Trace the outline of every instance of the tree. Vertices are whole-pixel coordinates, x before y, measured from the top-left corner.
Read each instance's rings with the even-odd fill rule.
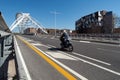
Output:
[[[116,14],[114,12],[113,16],[114,26],[116,28],[120,28],[120,17]]]

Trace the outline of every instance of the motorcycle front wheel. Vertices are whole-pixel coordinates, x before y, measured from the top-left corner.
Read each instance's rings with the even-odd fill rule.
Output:
[[[70,44],[68,47],[68,51],[71,52],[73,51],[73,46]]]

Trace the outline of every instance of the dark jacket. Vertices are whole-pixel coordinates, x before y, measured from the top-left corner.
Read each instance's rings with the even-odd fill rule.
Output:
[[[65,42],[66,39],[67,41],[69,37],[67,33],[64,32],[61,36],[60,39],[62,42]]]

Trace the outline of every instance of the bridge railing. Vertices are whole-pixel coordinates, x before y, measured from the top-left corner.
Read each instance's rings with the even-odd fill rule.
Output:
[[[76,40],[81,41],[79,40],[92,41],[100,42],[111,43],[120,44],[120,33],[116,34],[69,34],[71,40]],[[57,34],[58,39],[61,35],[62,34]],[[53,36],[55,35],[50,35]]]
[[[73,34],[75,35],[70,35],[71,38],[75,40],[81,40],[94,41],[108,42],[119,43],[120,43],[120,34],[75,34],[77,35]]]
[[[9,69],[5,67],[8,67],[8,64],[6,64],[8,61],[7,62],[8,58],[13,51],[13,38],[12,34],[8,34],[7,32],[7,34],[3,33],[1,33],[2,35],[0,37],[0,80],[3,80],[7,78],[7,70],[5,69]]]

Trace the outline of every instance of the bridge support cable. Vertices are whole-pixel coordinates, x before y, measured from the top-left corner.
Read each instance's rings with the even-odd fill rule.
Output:
[[[41,25],[36,22],[38,21],[36,21],[31,17],[29,15],[29,18],[32,22],[34,24],[40,28],[43,32],[47,34],[47,32]]]
[[[17,24],[21,24],[20,23],[23,19],[25,17],[20,17],[20,19],[15,20],[11,26],[10,25],[10,29],[11,31],[19,25]]]
[[[29,13],[19,13],[16,15],[16,19],[10,27],[10,30],[13,31],[14,29],[18,27],[19,28],[22,30],[21,32],[25,31],[23,30],[29,27],[33,27],[37,29],[39,28],[42,32],[43,33],[47,34],[47,31],[43,28],[44,27],[40,25],[42,24],[40,24],[35,20],[31,17]]]

